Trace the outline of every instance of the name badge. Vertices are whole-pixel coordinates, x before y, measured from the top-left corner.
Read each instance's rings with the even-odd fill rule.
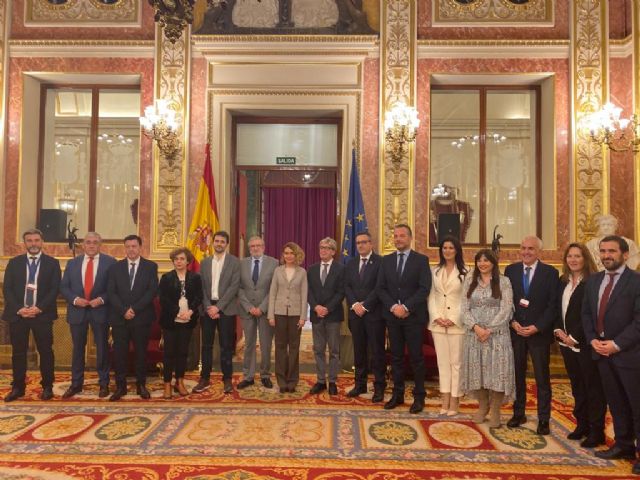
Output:
[[[523,308],[528,308],[530,302],[529,301],[529,300],[523,298],[521,299],[520,300],[519,305]]]
[[[26,285],[26,289],[29,290],[34,291],[34,293],[37,289],[37,286],[38,285],[29,283]]]

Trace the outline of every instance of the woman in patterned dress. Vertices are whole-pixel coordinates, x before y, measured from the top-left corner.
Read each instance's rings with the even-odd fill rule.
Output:
[[[509,280],[500,274],[496,257],[490,249],[482,249],[475,255],[475,267],[471,275],[467,276],[464,283],[461,310],[462,321],[466,331],[465,336],[461,377],[461,389],[465,392],[472,392],[479,402],[479,409],[473,417],[474,423],[483,423],[491,408],[489,426],[495,428],[500,427],[500,407],[505,399],[512,399],[515,392],[514,361],[509,329],[509,324],[513,314],[513,294]]]

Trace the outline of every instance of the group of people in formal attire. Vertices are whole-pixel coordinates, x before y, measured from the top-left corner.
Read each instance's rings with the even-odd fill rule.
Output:
[[[460,240],[446,236],[439,244],[439,262],[430,267],[428,258],[412,249],[412,231],[408,225],[397,225],[392,232],[396,251],[383,257],[374,252],[371,234],[365,231],[356,235],[357,256],[344,265],[335,259],[338,246],[333,238],[324,238],[318,244],[320,261],[305,270],[303,248],[291,241],[283,246],[279,260],[266,255],[262,237],[249,238],[249,257],[240,259],[228,253],[229,233],[220,230],[213,235],[213,254],[202,261],[199,274],[188,270],[193,257],[187,248],[179,248],[170,253],[174,268],[158,279],[158,265],[140,256],[142,241],[136,234],[124,238],[126,258],[119,261],[101,252],[101,235],[91,231],[83,240],[84,253],[68,262],[63,275],[58,261],[42,252],[43,240],[39,230],[29,230],[22,235],[27,253],[10,259],[4,276],[5,319],[8,323],[12,347],[13,381],[5,402],[24,397],[29,333],[33,333],[39,355],[43,401],[53,398],[53,322],[57,317],[56,299],[59,292],[67,302],[67,317],[73,343],[71,384],[62,396],[68,399],[83,390],[88,327],[93,330],[100,396],[115,401],[127,394],[127,359],[131,342],[135,357],[136,392],[142,399],[151,397],[146,387],[146,352],[158,296],[164,345],[164,398],[201,393],[210,388],[215,332],[219,337],[223,393],[231,393],[236,316],[241,317],[245,340],[242,378],[235,387],[240,390],[255,384],[256,373],[265,388],[275,388],[271,378],[271,349],[275,345],[275,378],[280,394],[295,392],[299,382],[299,357],[301,330],[310,319],[317,380],[308,393],[338,395],[337,381],[340,368],[340,334],[345,298],[354,350],[355,384],[345,395],[354,397],[368,393],[369,374],[373,374],[373,403],[384,402],[387,376],[386,342],[390,353],[392,391],[383,408],[392,410],[405,402],[405,355],[413,376],[413,402],[408,411],[419,414],[425,407],[425,361],[422,349],[425,327],[431,331],[437,356],[442,415],[457,416],[462,395],[471,395],[479,402],[472,421],[500,428],[502,404],[513,400],[513,414],[506,425],[513,429],[526,423],[527,359],[531,358],[537,393],[537,434],[548,435],[551,411],[550,348],[555,339],[559,343],[575,399],[576,428],[567,436],[588,449],[604,444],[604,426],[607,404],[612,414],[615,436],[614,445],[595,454],[604,459],[634,459],[640,444],[640,275],[625,265],[630,249],[624,238],[611,234],[600,241],[599,258],[606,271],[597,272],[588,249],[578,242],[565,248],[561,277],[555,268],[541,261],[542,241],[529,235],[520,242],[520,260],[507,266],[502,276],[493,250],[481,249],[475,254],[473,267],[466,269]],[[189,393],[184,378],[192,331],[199,322],[202,334],[200,379]],[[109,327],[113,338],[115,391],[110,392]],[[633,473],[640,474],[640,463],[634,464]]]

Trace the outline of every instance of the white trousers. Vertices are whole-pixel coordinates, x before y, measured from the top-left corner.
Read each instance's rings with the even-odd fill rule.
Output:
[[[450,393],[452,397],[460,397],[460,374],[464,336],[463,334],[451,334],[432,332],[437,358],[437,362],[439,374],[440,393]]]

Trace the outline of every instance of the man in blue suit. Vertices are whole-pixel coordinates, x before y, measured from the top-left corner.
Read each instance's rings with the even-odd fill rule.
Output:
[[[609,460],[616,459],[635,459],[640,447],[640,276],[625,265],[629,255],[629,246],[624,238],[614,235],[603,237],[599,244],[599,256],[605,270],[589,277],[586,284],[582,310],[582,321],[587,343],[592,347],[592,357],[596,360],[608,405],[613,419],[615,442],[609,449],[596,452],[597,457]],[[636,461],[632,469],[633,474],[640,475],[640,461]]]
[[[103,398],[109,395],[108,329],[107,272],[116,261],[113,257],[100,252],[102,238],[98,233],[90,232],[84,237],[83,244],[84,253],[68,262],[61,283],[61,292],[67,303],[67,318],[70,328],[73,346],[71,384],[61,397],[70,398],[83,390],[85,362],[85,355],[88,327],[91,326],[96,348],[96,368],[99,378],[99,397]]]

